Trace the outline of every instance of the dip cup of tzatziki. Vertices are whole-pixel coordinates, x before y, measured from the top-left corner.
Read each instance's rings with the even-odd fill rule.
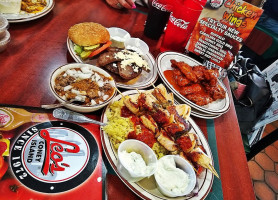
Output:
[[[128,181],[131,182],[136,182],[153,175],[156,169],[157,158],[154,152],[149,146],[142,142],[141,141],[132,139],[128,139],[121,143],[118,149],[118,158],[117,169],[120,175]]]
[[[194,188],[196,184],[196,175],[194,170],[190,163],[183,158],[178,155],[166,155],[159,159],[157,163],[157,168],[155,173],[154,174],[155,179],[159,190],[162,194],[169,197],[173,197],[184,196],[190,194]]]

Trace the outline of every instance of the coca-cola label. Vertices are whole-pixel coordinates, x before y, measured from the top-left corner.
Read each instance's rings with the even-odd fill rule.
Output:
[[[9,125],[13,122],[13,118],[14,119],[12,114],[6,110],[0,108],[0,127],[10,126]]]
[[[29,128],[18,137],[11,148],[10,165],[14,174],[21,183],[33,190],[45,193],[60,193],[74,188],[83,183],[93,172],[97,164],[99,153],[97,142],[91,133],[79,125],[67,122],[55,121],[38,124]]]
[[[153,0],[152,2],[152,6],[158,9],[159,10],[164,11],[162,12],[167,12],[168,11],[166,5],[164,4],[159,3],[157,0]]]
[[[174,24],[176,26],[182,29],[187,29],[188,26],[190,22],[186,22],[185,20],[176,18],[172,15],[172,14],[171,12],[170,18],[170,22]]]

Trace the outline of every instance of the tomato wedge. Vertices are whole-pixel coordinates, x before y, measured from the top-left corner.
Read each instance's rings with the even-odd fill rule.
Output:
[[[113,42],[109,41],[103,45],[99,48],[94,51],[88,56],[89,58],[94,56],[98,54],[108,48],[112,43]]]

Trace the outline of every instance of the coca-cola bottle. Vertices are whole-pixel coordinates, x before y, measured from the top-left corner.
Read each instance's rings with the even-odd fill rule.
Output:
[[[155,40],[159,39],[163,32],[164,28],[165,28],[169,18],[170,14],[170,5],[167,5],[166,0],[153,0],[149,11],[145,26],[144,33],[146,36],[150,38]]]

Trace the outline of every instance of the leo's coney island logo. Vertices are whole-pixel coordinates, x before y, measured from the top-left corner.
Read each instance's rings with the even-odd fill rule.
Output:
[[[39,192],[50,193],[57,193],[72,189],[83,183],[92,173],[96,166],[98,159],[98,147],[95,139],[92,134],[81,126],[71,123],[66,122],[52,121],[39,124],[29,128],[18,137],[14,143],[11,150],[10,162],[13,173],[22,184],[31,189]]]
[[[172,15],[172,12],[169,19],[170,21],[170,22],[174,24],[176,26],[183,29],[187,29],[188,25],[190,22],[186,22],[185,20],[176,18]]]
[[[3,126],[8,126],[13,120],[13,115],[12,115],[8,112],[0,108],[0,127]]]

